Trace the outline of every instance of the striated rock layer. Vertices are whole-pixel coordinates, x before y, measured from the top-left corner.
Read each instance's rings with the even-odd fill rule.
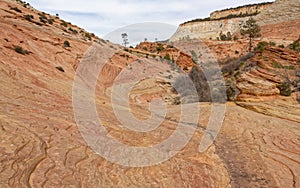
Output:
[[[245,16],[239,17],[235,11],[236,9],[230,9],[225,11],[216,11],[209,20],[197,21],[192,21],[181,24],[175,34],[171,37],[170,41],[174,41],[186,39],[186,38],[207,40],[210,39],[216,40],[220,33],[226,34],[227,32],[231,32],[231,34],[238,34],[242,24],[251,17],[249,16]],[[277,24],[283,24],[288,25],[289,29],[284,38],[289,41],[295,40],[299,35],[299,24],[292,22],[299,21],[300,17],[300,5],[298,0],[277,0],[273,3],[261,7],[262,11],[258,11],[258,15],[253,16],[257,20],[259,25],[262,26],[262,38],[269,39],[279,39],[271,33],[276,31],[281,28],[275,25]],[[234,18],[225,18],[229,15]],[[231,10],[234,11],[230,14]],[[249,9],[249,15],[251,12]],[[219,18],[216,20],[213,18]],[[272,32],[268,32],[270,29]],[[240,12],[244,13],[243,10]]]
[[[181,107],[169,105],[166,119],[157,130],[146,133],[137,133],[124,128],[114,114],[109,93],[115,79],[124,68],[128,68],[130,77],[138,72],[164,70],[171,69],[166,62],[158,61],[154,58],[147,60],[139,70],[130,72],[131,62],[142,58],[136,55],[121,50],[119,46],[100,39],[69,23],[65,23],[61,20],[47,14],[43,14],[31,8],[26,8],[14,1],[0,1],[0,89],[0,187],[221,187],[299,187],[300,167],[300,159],[299,122],[291,121],[287,115],[285,120],[259,114],[228,103],[223,127],[215,143],[204,153],[199,153],[199,146],[211,113],[211,106],[207,104],[198,104],[201,108],[200,120],[198,124],[186,124],[197,128],[189,143],[170,160],[154,166],[139,168],[125,167],[109,162],[92,150],[82,137],[74,119],[72,100],[72,88],[76,69],[86,50],[92,45],[92,41],[102,48],[104,55],[114,49],[118,51],[107,63],[99,78],[96,91],[96,106],[98,113],[110,135],[116,139],[129,145],[140,146],[152,146],[169,137],[176,130],[179,120]],[[138,83],[131,96],[135,95],[142,103],[138,104],[133,99],[131,112],[137,117],[143,119],[147,118],[149,114],[149,103],[143,104],[143,99],[149,100],[149,95],[160,95],[165,91],[155,85],[156,80],[145,80]],[[53,24],[46,21],[42,22],[45,18],[40,19],[41,15],[53,20]],[[165,83],[166,75],[161,75],[159,84]],[[24,19],[27,14],[34,15],[33,20]],[[142,94],[143,90],[150,92]],[[121,105],[117,108],[124,109]],[[64,42],[68,41],[70,45]]]

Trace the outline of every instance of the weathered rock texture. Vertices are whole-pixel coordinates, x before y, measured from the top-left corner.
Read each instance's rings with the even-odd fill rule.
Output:
[[[199,153],[199,143],[203,135],[211,113],[211,107],[206,104],[201,104],[200,123],[191,125],[198,128],[188,145],[173,158],[159,165],[141,168],[130,168],[111,163],[100,156],[89,147],[82,137],[73,117],[72,96],[72,87],[76,69],[85,52],[91,45],[93,41],[103,48],[105,54],[111,48],[120,50],[107,63],[99,78],[96,93],[96,107],[105,127],[109,130],[109,134],[123,143],[138,146],[151,146],[165,139],[174,132],[177,127],[181,110],[178,106],[167,106],[170,111],[162,125],[155,131],[148,133],[136,133],[124,128],[116,118],[111,103],[111,99],[108,94],[116,77],[125,67],[130,70],[131,62],[139,59],[139,56],[123,51],[116,45],[111,44],[96,37],[91,37],[79,28],[71,24],[66,27],[61,25],[61,20],[52,16],[45,14],[46,18],[54,18],[53,24],[41,22],[39,12],[30,8],[25,8],[14,1],[2,0],[0,4],[0,105],[0,187],[222,187],[299,187],[300,167],[300,140],[299,122],[291,121],[287,115],[286,120],[258,114],[240,107],[228,104],[224,125],[220,135],[215,143],[205,153]],[[154,95],[161,94],[165,91],[155,85],[156,81],[146,79],[138,84],[131,96],[136,95],[138,99],[132,101],[132,112],[139,118],[147,118],[149,114],[148,104],[144,105],[142,100],[149,100],[147,94]],[[155,73],[159,70],[167,70],[171,67],[165,62],[153,59],[147,61],[140,69],[131,72],[130,76],[138,72],[149,71]],[[34,19],[30,22],[23,17],[28,14],[33,15]],[[69,41],[70,47],[64,46],[64,41]],[[162,74],[160,79],[165,80],[168,75]],[[16,50],[15,46],[20,46],[23,50]],[[10,9],[16,7],[22,12]],[[142,94],[142,90],[151,92]],[[69,30],[71,28],[79,33]],[[141,99],[141,104],[136,103]]]
[[[278,39],[278,35],[274,37],[274,33],[268,31],[272,30],[273,32],[278,33],[278,27],[280,30],[280,25],[276,28],[276,24],[284,24],[288,24],[288,27],[283,28],[289,28],[285,35],[284,39],[289,41],[297,39],[297,36],[299,36],[299,24],[298,24],[300,17],[300,4],[298,0],[277,0],[273,4],[269,4],[260,7],[261,11],[258,15],[254,16],[255,19],[258,20],[258,24],[262,26],[262,38],[270,39]],[[238,18],[231,18],[221,19],[231,14],[234,15],[238,14],[237,9],[223,11],[212,13],[212,18],[217,18],[221,20],[217,20],[211,19],[207,21],[202,21],[188,22],[184,24],[181,24],[175,34],[171,37],[170,41],[182,40],[188,38],[205,39],[203,40],[213,39],[215,40],[219,35],[221,31],[225,34],[228,32],[231,32],[231,34],[238,33],[242,25],[245,21],[249,19],[249,16]],[[246,7],[240,11],[243,12],[247,11],[247,7]],[[255,11],[256,7],[255,5],[252,10]],[[250,9],[249,13],[253,12]],[[298,20],[298,22],[292,23],[296,21]]]
[[[229,16],[233,16],[248,15],[258,14],[262,12],[264,10],[268,8],[272,3],[264,3],[260,4],[254,4],[246,6],[242,6],[234,8],[227,9],[225,10],[215,11],[210,14],[210,19],[218,19],[225,18]]]

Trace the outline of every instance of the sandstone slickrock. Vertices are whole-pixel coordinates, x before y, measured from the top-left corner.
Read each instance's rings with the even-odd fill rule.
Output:
[[[151,146],[165,139],[172,134],[177,127],[180,115],[180,106],[168,105],[169,112],[166,119],[158,129],[149,133],[136,133],[121,126],[113,111],[109,94],[115,79],[122,70],[126,69],[130,70],[131,62],[146,58],[121,50],[120,46],[112,44],[88,33],[77,26],[67,23],[68,27],[63,26],[65,22],[54,16],[42,13],[30,7],[25,9],[22,4],[9,0],[1,0],[0,5],[0,116],[0,187],[221,187],[300,187],[300,165],[300,138],[299,121],[299,109],[294,106],[292,114],[288,108],[282,111],[280,117],[285,114],[285,119],[260,114],[232,104],[228,102],[224,125],[215,143],[205,153],[199,153],[199,146],[211,113],[211,104],[201,103],[200,123],[191,125],[197,128],[191,140],[184,149],[173,158],[163,163],[151,167],[135,168],[126,167],[111,163],[100,156],[86,144],[75,122],[72,103],[72,88],[76,69],[85,52],[94,42],[108,52],[113,48],[118,51],[107,63],[98,80],[96,91],[96,106],[98,113],[109,133],[116,139],[129,145],[140,146]],[[169,87],[160,87],[170,80],[166,77],[170,74],[176,75],[177,69],[170,73],[160,75],[159,79],[146,79],[138,83],[131,96],[138,99],[131,101],[132,113],[137,117],[143,119],[149,116],[148,100],[153,96],[164,94]],[[158,61],[154,58],[149,58],[143,66],[137,71],[155,73],[159,70],[167,71],[172,68],[164,61]],[[53,24],[40,22],[41,14],[54,21]],[[22,54],[16,51],[15,46],[20,46],[29,53]],[[34,16],[33,20],[29,21],[23,16],[28,14]],[[10,9],[16,6],[22,13]],[[70,47],[64,46],[64,41],[69,41]],[[277,52],[283,57],[292,60],[281,52]],[[209,50],[205,45],[201,44],[204,50]],[[215,57],[204,54],[207,59]],[[55,67],[61,67],[65,72],[60,71]],[[79,32],[70,31],[69,27]],[[149,91],[143,94],[142,90]],[[191,46],[186,46],[187,51]],[[269,75],[264,78],[273,76]]]

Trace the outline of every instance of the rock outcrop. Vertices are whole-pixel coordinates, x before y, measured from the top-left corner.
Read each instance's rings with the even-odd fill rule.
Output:
[[[188,39],[186,38],[207,40],[211,39],[216,40],[217,37],[219,37],[220,33],[226,34],[228,31],[232,34],[238,33],[240,29],[242,24],[252,16],[257,20],[259,25],[263,26],[262,31],[262,38],[265,38],[269,40],[273,38],[278,39],[278,35],[274,36],[270,30],[277,32],[276,24],[286,24],[289,32],[281,32],[281,34],[287,33],[283,38],[289,41],[289,42],[296,39],[295,36],[299,36],[299,28],[298,24],[300,18],[300,5],[298,0],[278,0],[273,3],[259,6],[251,6],[240,8],[241,16],[238,15],[239,8],[235,9],[231,9],[223,11],[217,11],[211,14],[211,17],[207,19],[190,21],[180,25],[178,29],[175,34],[171,37],[170,41],[174,41]],[[257,7],[257,16],[250,13],[256,12]],[[248,11],[248,14],[242,14]],[[294,23],[290,23],[297,21],[298,19],[298,22]],[[272,28],[275,23],[275,28]]]
[[[274,3],[271,2],[269,3],[254,4],[232,8],[224,10],[216,11],[215,11],[210,14],[210,19],[213,20],[220,19],[228,17],[247,15],[255,15],[260,13],[264,10],[268,8],[270,8],[268,7]]]
[[[130,54],[130,50],[125,51],[119,46],[103,40],[72,24],[50,15],[42,13],[19,1],[4,0],[0,2],[0,105],[0,187],[223,187],[245,187],[300,187],[300,140],[299,122],[295,121],[299,108],[282,109],[277,117],[287,114],[284,119],[262,115],[229,103],[227,108],[223,126],[217,139],[207,151],[199,153],[199,145],[204,135],[212,130],[206,130],[212,113],[211,104],[198,104],[201,108],[198,123],[180,121],[182,110],[178,105],[167,105],[168,112],[161,125],[151,132],[135,132],[123,126],[117,118],[113,108],[130,111],[139,119],[147,119],[150,115],[148,102],[154,97],[163,97],[171,88],[167,77],[178,74],[171,68],[168,63],[152,56],[138,49]],[[195,126],[196,130],[188,144],[172,158],[155,166],[139,167],[126,167],[110,162],[96,153],[84,139],[75,121],[72,90],[77,69],[86,51],[93,44],[99,48],[100,60],[113,49],[117,51],[106,63],[99,76],[95,93],[95,107],[104,127],[109,135],[125,145],[132,146],[151,147],[164,141],[176,131],[179,123],[188,128]],[[115,80],[124,69],[128,72],[124,78],[129,80],[139,74],[144,73],[159,74],[160,80],[153,76],[138,82],[130,95],[130,108],[112,102],[110,92]],[[286,52],[274,51],[281,57],[293,62],[295,58]],[[109,141],[103,151],[118,156],[123,153],[108,149],[112,145]],[[186,47],[186,52],[198,47],[197,56],[201,50],[198,43]],[[141,160],[146,161],[155,155],[137,159],[135,155],[130,158],[130,162]],[[92,132],[96,130],[96,126],[89,126]],[[204,55],[206,59],[212,58],[209,53]],[[201,43],[201,49],[210,50]],[[189,114],[195,114],[193,110],[189,108]],[[184,62],[192,62],[184,57]],[[166,72],[160,75],[159,71]],[[85,93],[80,93],[85,98]],[[137,68],[132,66],[138,64]],[[249,107],[248,103],[243,105]]]

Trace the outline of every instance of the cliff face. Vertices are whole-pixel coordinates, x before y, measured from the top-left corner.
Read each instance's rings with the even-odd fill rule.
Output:
[[[266,26],[274,24],[279,24],[294,21],[300,19],[300,4],[298,0],[278,0],[272,4],[267,4],[259,6],[247,6],[239,8],[213,12],[211,15],[210,19],[205,19],[209,21],[191,21],[184,24],[181,24],[175,34],[171,37],[170,41],[175,41],[188,38],[207,39],[216,39],[219,35],[221,31],[226,34],[228,32],[237,33],[244,22],[249,19],[250,15],[254,16],[252,15],[257,11],[258,15],[253,17],[258,20],[258,24],[262,26]],[[289,34],[290,37],[280,36],[282,38],[286,38],[291,40],[295,40],[295,36],[299,35],[297,25],[293,24],[289,24],[290,29],[289,32],[294,34]],[[270,28],[262,28],[263,38],[278,38],[278,36],[263,35],[267,33],[272,35],[272,32],[269,32]],[[243,17],[239,17],[242,12]],[[266,29],[267,31],[263,30]]]
[[[237,16],[242,15],[248,15],[257,14],[268,8],[273,3],[264,3],[260,4],[256,4],[247,6],[243,6],[235,8],[234,8],[218,11],[213,12],[210,14],[210,18],[213,19],[219,19],[227,17],[233,15]]]
[[[228,32],[237,31],[240,27],[248,18],[249,17],[241,17],[243,18],[238,18],[226,19],[209,21],[195,22],[187,23],[179,27],[175,34],[171,37],[170,41],[176,41],[185,39],[190,38],[211,39],[215,39],[220,36],[219,35],[221,31],[226,34]]]

